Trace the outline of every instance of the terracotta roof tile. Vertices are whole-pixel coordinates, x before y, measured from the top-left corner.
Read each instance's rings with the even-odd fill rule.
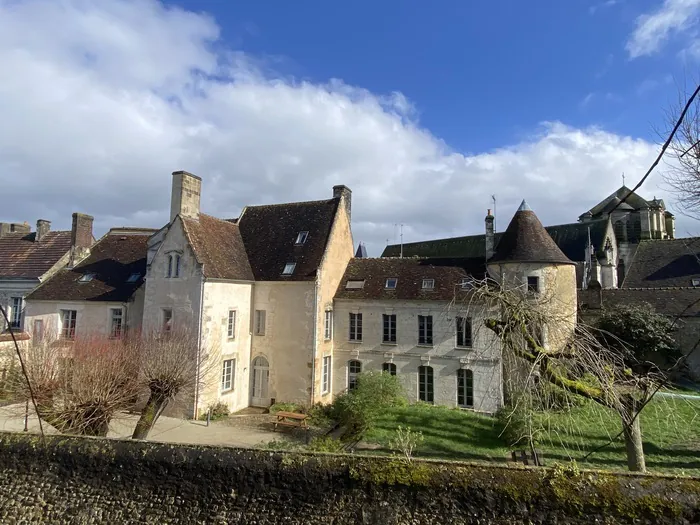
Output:
[[[0,278],[39,278],[54,266],[64,255],[70,251],[71,241],[71,231],[49,231],[40,242],[35,242],[35,233],[26,234],[18,233],[11,233],[0,237]]]

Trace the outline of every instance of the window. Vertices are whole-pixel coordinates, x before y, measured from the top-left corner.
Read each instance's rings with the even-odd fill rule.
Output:
[[[295,241],[295,245],[303,245],[306,241],[308,237],[308,231],[300,231],[297,236],[296,240]]]
[[[233,380],[234,376],[235,364],[235,359],[223,360],[221,388],[222,392],[228,391],[233,389],[234,384]]]
[[[693,287],[697,287],[700,286],[700,278],[693,278],[691,281]]]
[[[236,310],[229,310],[228,314],[227,327],[227,335],[228,339],[235,339],[236,321]]]
[[[79,277],[78,282],[85,283],[85,282],[89,282],[93,280],[95,276],[95,273],[89,272],[83,274]]]
[[[362,313],[349,313],[349,341],[362,341]]]
[[[110,311],[110,338],[121,338],[123,330],[123,308],[111,308]]]
[[[331,369],[331,356],[323,356],[322,381],[322,393],[327,393],[330,391]]]
[[[387,362],[382,364],[382,370],[384,373],[388,373],[393,376],[396,376],[396,365],[393,363],[389,363]]]
[[[167,266],[166,277],[169,278],[172,276],[173,266],[173,256],[168,254],[167,259],[168,261]]]
[[[397,278],[388,278],[385,283],[385,288],[388,289],[396,289],[397,283]]]
[[[75,335],[77,315],[77,310],[61,310],[61,321],[62,325],[61,334],[61,338],[68,339],[74,339]]]
[[[419,333],[419,338],[418,345],[433,345],[433,321],[432,316],[418,315]]]
[[[357,376],[361,373],[362,369],[362,365],[360,361],[356,360],[350,360],[348,363],[348,390],[354,390],[357,384]]]
[[[429,403],[433,403],[434,401],[433,367],[428,366],[420,366],[418,370],[419,376],[419,400]]]
[[[364,286],[364,280],[348,280],[346,284],[346,289],[362,289]]]
[[[172,331],[172,325],[173,313],[172,309],[162,309],[162,324],[163,332],[167,333]]]
[[[141,276],[141,274],[139,273],[133,273],[128,277],[127,282],[128,283],[133,283],[138,281]]]
[[[527,291],[530,293],[538,293],[540,289],[539,288],[539,277],[537,276],[528,276],[527,279]]]
[[[396,314],[383,314],[383,343],[397,343],[396,330]]]
[[[180,276],[181,262],[181,256],[177,253],[174,257],[175,264],[174,265],[174,277],[178,277]]]
[[[472,319],[468,317],[456,317],[456,347],[472,347]]]
[[[435,283],[434,279],[423,279],[422,284],[422,289],[426,290],[430,290],[434,289]]]
[[[325,311],[324,330],[324,340],[328,340],[332,339],[333,325],[333,314],[332,310]]]
[[[22,297],[10,297],[10,328],[21,329],[22,325],[22,304],[23,302]]]
[[[461,369],[457,371],[457,404],[461,407],[474,407],[473,396],[473,371],[465,369]]]
[[[466,290],[470,289],[474,287],[474,283],[473,279],[468,278],[464,278],[460,280],[459,285],[461,289]]]
[[[32,336],[35,342],[41,342],[44,337],[43,320],[39,319],[34,320],[33,327],[33,332]]]
[[[266,310],[255,310],[255,335],[265,335],[266,327]]]
[[[294,272],[296,264],[297,263],[286,263],[284,267],[282,274],[283,275],[290,275]]]

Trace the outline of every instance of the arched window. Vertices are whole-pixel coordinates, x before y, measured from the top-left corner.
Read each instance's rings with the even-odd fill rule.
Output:
[[[433,368],[429,366],[420,366],[418,370],[419,376],[419,400],[429,403],[434,403],[434,391],[433,372]]]
[[[350,360],[347,365],[348,369],[348,390],[352,390],[356,387],[357,381],[357,376],[361,373],[362,369],[362,363],[357,360]]]
[[[461,407],[468,407],[470,408],[474,406],[473,393],[473,371],[466,369],[461,369],[457,371],[457,404]]]
[[[385,362],[382,366],[382,371],[386,373],[388,373],[393,376],[396,376],[396,366],[394,363]]]

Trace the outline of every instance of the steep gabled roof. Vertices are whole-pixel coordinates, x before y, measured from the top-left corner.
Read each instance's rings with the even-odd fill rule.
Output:
[[[625,206],[621,209],[628,209],[638,210],[645,207],[649,207],[650,203],[635,193],[625,186],[622,186],[617,190],[588,211],[594,218],[598,218],[602,215],[609,213],[615,205],[624,199],[624,203],[630,207]]]
[[[524,200],[520,207],[511,220],[499,243],[493,256],[489,259],[489,263],[525,262],[568,264],[574,264],[559,248],[545,229],[535,214]]]
[[[469,277],[484,279],[486,272],[484,259],[450,259],[390,258],[352,258],[349,263],[334,298],[341,299],[422,300],[452,300],[457,292],[463,291],[459,283],[464,279]],[[422,289],[423,279],[434,279],[434,289]],[[364,281],[362,288],[347,288],[347,281]],[[397,279],[396,289],[386,289],[386,279]]]
[[[324,254],[340,199],[335,198],[328,200],[246,207],[240,217],[238,223],[255,281],[307,281],[314,280]],[[281,275],[287,263],[296,263],[292,275]],[[295,243],[300,232],[309,232],[303,244]]]
[[[254,280],[253,275],[239,229],[237,224],[200,213],[198,219],[181,217],[184,230],[198,262],[203,265],[204,276],[208,278],[234,280]]]
[[[627,271],[621,288],[655,288],[678,287],[691,287],[693,279],[700,279],[700,237],[659,240],[648,240],[640,242],[633,259]]]
[[[10,233],[0,237],[0,278],[20,278],[35,279],[39,278],[49,270],[65,255],[70,251],[71,243],[71,231],[50,231],[38,242],[34,241],[36,233],[23,234],[19,233]]]
[[[92,247],[90,255],[74,268],[60,270],[28,295],[27,300],[84,301],[127,302],[142,284],[146,269],[147,240],[155,230],[143,229],[139,233],[109,232]],[[139,275],[133,282],[129,282],[131,276]],[[80,278],[91,277],[88,281],[81,282]]]

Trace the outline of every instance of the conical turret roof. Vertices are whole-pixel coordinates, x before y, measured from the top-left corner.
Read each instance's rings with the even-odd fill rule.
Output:
[[[513,217],[498,244],[495,254],[488,261],[489,263],[506,262],[527,262],[561,264],[575,264],[568,259],[547,232],[535,214],[524,200]]]

